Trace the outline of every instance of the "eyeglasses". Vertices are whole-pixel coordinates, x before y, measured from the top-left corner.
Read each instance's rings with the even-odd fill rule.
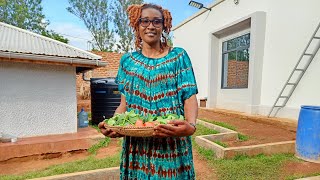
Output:
[[[163,19],[158,19],[150,20],[146,18],[140,18],[139,21],[141,26],[144,27],[148,27],[152,21],[153,26],[157,28],[158,28],[162,27],[163,23]]]

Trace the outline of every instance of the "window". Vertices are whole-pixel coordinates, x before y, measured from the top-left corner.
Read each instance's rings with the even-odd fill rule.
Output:
[[[250,38],[250,34],[246,34],[241,36],[240,36],[222,43],[222,83],[221,87],[225,89],[242,88],[248,88],[248,83],[249,61],[249,54]]]

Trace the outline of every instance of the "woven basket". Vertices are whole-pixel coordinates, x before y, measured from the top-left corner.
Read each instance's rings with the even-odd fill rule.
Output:
[[[144,127],[126,126],[110,126],[106,124],[105,123],[105,128],[110,129],[115,132],[119,133],[119,134],[127,136],[142,137],[149,137],[153,135],[154,131],[154,127]]]

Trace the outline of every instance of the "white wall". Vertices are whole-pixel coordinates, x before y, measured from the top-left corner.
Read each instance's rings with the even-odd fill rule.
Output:
[[[235,5],[233,0],[217,0],[213,5],[212,11],[207,11],[194,19],[174,29],[174,36],[173,41],[175,46],[179,46],[185,48],[190,56],[194,67],[199,89],[198,97],[212,97],[209,101],[210,107],[216,107],[242,111],[254,114],[267,114],[272,105],[306,45],[311,35],[320,21],[319,0],[308,0],[308,2],[299,0],[241,0],[239,4]],[[221,51],[213,48],[216,45],[221,46],[219,37],[212,37],[212,33],[216,32],[257,12],[265,12],[265,23],[253,28],[258,29],[256,40],[260,42],[256,45],[251,40],[251,47],[255,46],[255,53],[254,58],[250,55],[249,85],[248,90],[249,94],[242,89],[227,91],[221,89],[221,56],[217,59],[212,58]],[[293,118],[297,119],[300,106],[303,104],[320,105],[320,87],[319,80],[320,71],[315,70],[320,67],[320,59],[319,52],[285,108],[279,112],[279,116]],[[260,20],[250,26],[256,26],[261,22]],[[251,62],[255,62],[259,62],[251,67]],[[257,75],[261,77],[253,80]],[[218,68],[213,72],[214,68]],[[264,26],[261,30],[261,25]]]
[[[72,133],[77,131],[76,96],[75,69],[74,67],[64,66],[42,65],[20,63],[0,62],[0,132],[21,137],[55,134]]]

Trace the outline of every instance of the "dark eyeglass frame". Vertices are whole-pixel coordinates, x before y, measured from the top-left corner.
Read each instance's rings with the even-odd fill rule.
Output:
[[[159,28],[163,26],[163,20],[162,18],[158,18],[151,20],[147,18],[139,18],[139,24],[143,27],[148,27],[150,24],[151,22],[152,24],[155,28]],[[147,24],[143,25],[142,23],[143,21],[148,22]],[[155,21],[159,21],[159,24],[155,24]]]

